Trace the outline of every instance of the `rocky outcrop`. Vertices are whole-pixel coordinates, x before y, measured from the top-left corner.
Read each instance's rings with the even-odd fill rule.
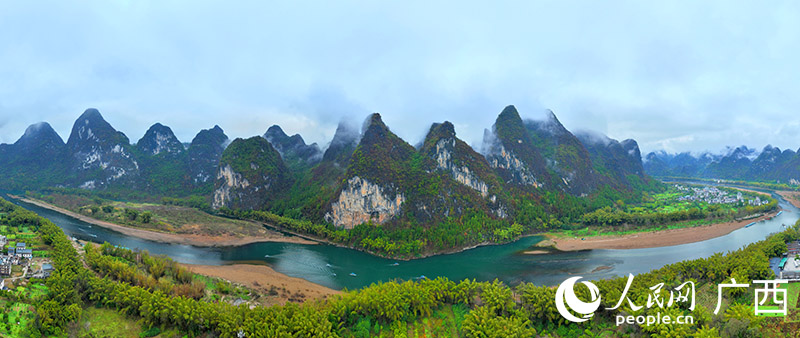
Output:
[[[258,209],[269,206],[269,202],[282,196],[291,185],[291,178],[285,165],[281,159],[279,153],[263,137],[252,137],[247,139],[237,139],[223,152],[217,173],[213,196],[212,207],[218,209],[223,207],[243,209]]]
[[[185,149],[182,143],[179,141],[170,128],[159,123],[156,123],[150,127],[142,138],[136,143],[137,147],[142,153],[150,155],[156,155],[164,153],[173,154],[177,154],[182,153]]]
[[[381,224],[387,221],[399,213],[405,198],[402,194],[396,193],[394,196],[388,195],[382,187],[356,176],[349,179],[340,194],[338,198],[331,206],[331,211],[325,215],[326,220],[337,226],[350,229],[359,224],[371,221]]]
[[[521,160],[511,152],[506,149],[503,145],[499,145],[496,153],[494,153],[487,157],[490,165],[493,168],[506,170],[512,174],[514,181],[515,181],[523,185],[533,186],[537,188],[541,187],[541,185],[533,174]]]
[[[484,134],[484,154],[491,167],[508,183],[515,184],[526,190],[546,187],[550,189],[564,189],[564,183],[559,179],[551,177],[550,170],[548,170],[546,160],[535,145],[529,132],[514,106],[507,106],[498,116],[491,131],[486,130]]]
[[[71,169],[77,177],[78,185],[82,187],[98,187],[124,178],[138,175],[140,165],[132,155],[128,138],[122,133],[117,131],[106,122],[97,110],[90,108],[85,111],[75,123],[66,146],[71,158]]]
[[[456,146],[456,139],[450,138],[448,139],[441,139],[436,144],[436,159],[438,168],[449,171],[454,179],[458,182],[467,186],[479,192],[482,197],[487,197],[489,193],[487,184],[479,179],[475,174],[473,174],[467,166],[458,166],[453,163],[451,150]]]
[[[245,195],[245,190],[251,186],[250,182],[239,173],[234,172],[230,165],[227,165],[219,169],[216,179],[222,182],[220,186],[214,191],[212,204],[213,208],[218,209],[227,205],[235,198],[238,199],[242,199]],[[260,189],[259,187],[255,187],[256,191]],[[268,184],[265,188],[269,188]]]
[[[213,128],[201,130],[192,141],[188,149],[188,169],[193,185],[203,185],[213,183],[214,176],[217,172],[219,162],[228,140],[228,138],[220,127],[216,125]]]

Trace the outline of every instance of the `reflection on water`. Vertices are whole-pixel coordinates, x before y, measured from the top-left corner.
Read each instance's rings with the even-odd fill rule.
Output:
[[[528,237],[510,244],[477,248],[460,253],[432,257],[405,262],[379,258],[354,250],[327,245],[308,245],[285,243],[256,243],[238,247],[206,248],[155,242],[129,237],[108,229],[97,227],[53,211],[18,201],[12,201],[51,220],[60,226],[68,236],[101,243],[106,241],[127,248],[147,250],[152,253],[168,255],[178,262],[211,265],[262,262],[282,273],[337,289],[345,288],[352,289],[362,287],[374,282],[396,279],[411,280],[424,275],[429,278],[442,276],[455,280],[465,279],[488,280],[498,279],[512,283],[524,281],[555,286],[574,274],[596,279],[646,272],[679,261],[710,256],[715,253],[731,251],[764,238],[771,233],[783,231],[782,224],[793,225],[798,218],[798,210],[776,195],[786,212],[770,221],[760,222],[749,228],[742,228],[722,237],[695,243],[659,248],[619,250],[593,250],[533,255],[522,254],[542,239],[537,236]]]

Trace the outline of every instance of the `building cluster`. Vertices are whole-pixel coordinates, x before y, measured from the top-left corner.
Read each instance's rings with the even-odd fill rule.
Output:
[[[7,254],[0,254],[0,276],[7,277],[12,275],[12,266],[19,265],[28,266],[33,257],[33,250],[27,247],[26,242],[17,242],[16,244],[7,246]],[[29,276],[25,277],[40,278],[47,278],[53,270],[52,264],[44,263],[42,268]],[[6,236],[0,235],[0,247],[5,248],[9,242],[8,241]]]
[[[697,187],[689,187],[677,184],[673,186],[681,192],[686,192],[687,194],[678,198],[679,201],[703,202],[710,204],[727,204],[742,203],[754,206],[764,205],[770,202],[767,199],[763,200],[757,196],[751,199],[746,199],[741,192],[737,192],[735,196],[726,191],[711,186]]]
[[[19,265],[23,264],[25,259],[32,259],[32,250],[28,248],[24,242],[19,242],[14,245],[8,247],[5,255],[0,254],[0,276],[10,276],[12,267],[14,265]],[[4,249],[8,243],[7,236],[0,236],[0,244]]]
[[[800,241],[795,241],[793,242],[787,243],[787,252],[783,254],[783,257],[779,264],[779,275],[781,279],[785,279],[791,281],[800,281],[800,259],[797,258],[800,257]]]

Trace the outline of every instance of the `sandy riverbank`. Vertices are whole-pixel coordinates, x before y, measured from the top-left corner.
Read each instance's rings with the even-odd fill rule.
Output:
[[[553,236],[549,236],[549,241],[553,243],[557,250],[570,251],[597,249],[635,249],[671,246],[692,243],[706,240],[726,235],[750,223],[759,221],[775,215],[777,211],[761,217],[741,221],[693,227],[636,233],[619,236],[599,236],[585,237],[585,241],[580,238],[568,238]]]
[[[800,208],[800,192],[794,191],[776,191],[776,194],[777,193],[789,202],[794,206],[798,208]]]
[[[180,234],[166,233],[149,230],[133,228],[99,220],[64,209],[39,200],[32,199],[19,196],[12,196],[28,203],[67,215],[88,223],[116,231],[126,235],[153,241],[159,242],[208,247],[237,246],[260,242],[281,242],[303,244],[317,244],[317,242],[312,241],[298,237],[290,236],[285,236],[277,233],[267,236],[249,236],[245,237],[227,236],[214,236],[198,234]]]
[[[218,266],[182,264],[194,273],[221,278],[232,282],[239,283],[268,295],[271,290],[278,293],[273,297],[276,297],[277,303],[284,304],[291,299],[298,301],[304,301],[316,299],[324,299],[332,295],[341,293],[341,291],[335,290],[298,278],[288,276],[280,273],[267,266],[261,265],[238,264]]]

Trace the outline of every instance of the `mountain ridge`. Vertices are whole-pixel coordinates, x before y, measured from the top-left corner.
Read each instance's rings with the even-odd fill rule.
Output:
[[[707,152],[695,155],[690,153],[670,154],[663,151],[647,153],[643,165],[649,175],[665,177],[693,177],[715,179],[728,179],[750,181],[776,181],[780,183],[800,182],[800,153],[790,149],[782,150],[771,145],[766,146],[760,151],[743,145],[736,147],[729,147],[725,154],[714,154]]]

